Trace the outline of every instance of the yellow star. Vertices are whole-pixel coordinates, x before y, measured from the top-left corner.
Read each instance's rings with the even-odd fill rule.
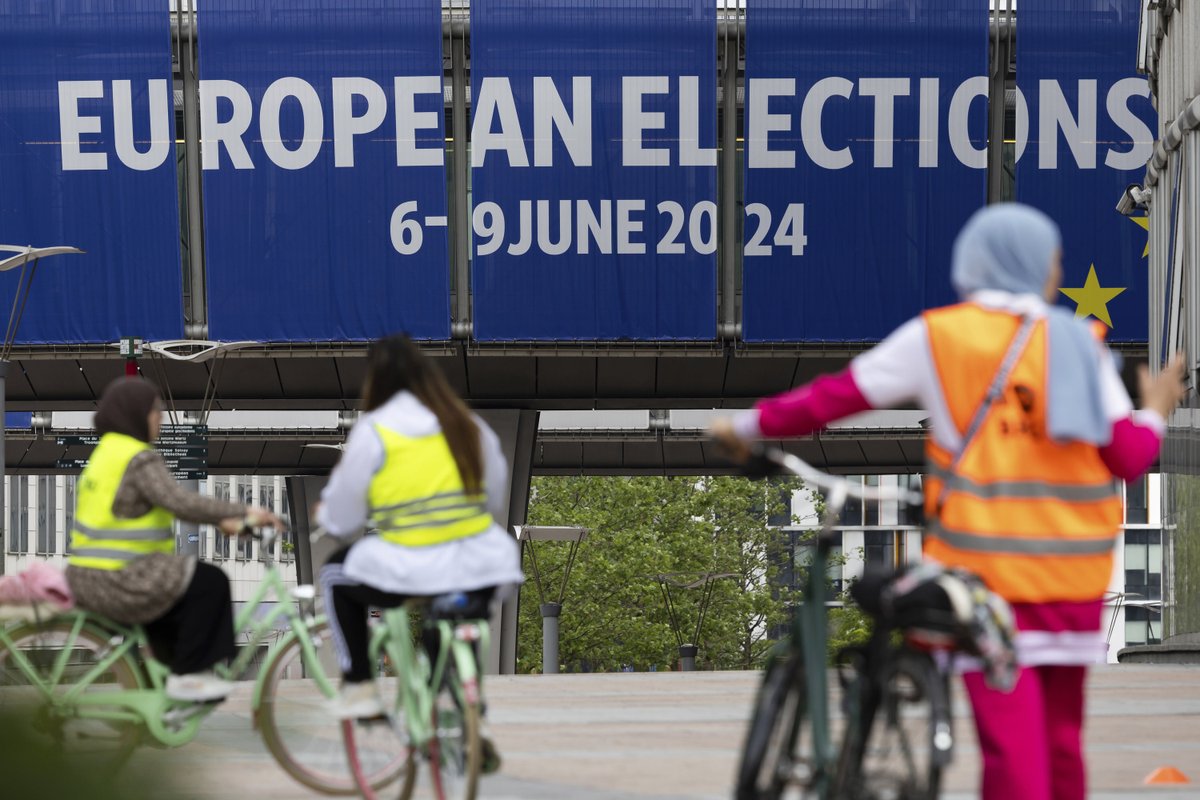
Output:
[[[1060,292],[1077,303],[1076,317],[1094,316],[1112,329],[1113,326],[1106,304],[1127,289],[1123,288],[1105,288],[1101,287],[1096,275],[1094,264],[1092,264],[1084,286],[1080,288],[1060,288]]]
[[[1148,216],[1141,216],[1139,217],[1128,217],[1137,225],[1147,231],[1147,241],[1142,256],[1144,258],[1148,256],[1149,250],[1148,230],[1149,226],[1149,220]]]

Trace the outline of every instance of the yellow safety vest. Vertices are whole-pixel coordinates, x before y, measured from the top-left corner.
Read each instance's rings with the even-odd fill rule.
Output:
[[[442,432],[422,437],[409,437],[377,424],[374,428],[384,447],[385,456],[382,465],[373,477],[368,490],[371,523],[385,541],[404,546],[423,546],[439,544],[480,534],[493,524],[482,494],[467,495],[459,470]]]
[[[67,562],[73,566],[114,571],[122,569],[136,558],[153,553],[173,553],[175,549],[173,528],[174,516],[165,509],[156,507],[143,516],[129,519],[115,517],[112,508],[118,488],[133,457],[151,448],[149,444],[123,434],[107,433],[100,440],[79,479],[76,508],[71,536],[72,551]]]

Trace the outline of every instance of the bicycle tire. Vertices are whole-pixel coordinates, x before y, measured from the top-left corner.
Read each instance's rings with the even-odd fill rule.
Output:
[[[325,707],[331,696],[322,691],[312,673],[323,668],[319,662],[321,654],[333,645],[327,622],[309,627],[308,632],[318,653],[318,664],[309,665],[304,657],[300,640],[294,636],[272,651],[265,665],[261,700],[255,712],[256,723],[265,745],[282,769],[298,782],[322,794],[348,796],[359,794],[359,786],[347,754],[347,745],[342,723]],[[408,769],[408,761],[392,759],[366,771],[371,788],[381,789],[393,783]]]
[[[111,633],[90,622],[80,628],[72,646],[74,652],[58,679],[50,684],[50,670],[75,627],[76,617],[65,617],[41,625],[21,624],[8,633],[14,647],[24,650],[27,658],[48,684],[44,689],[33,685],[11,658],[11,647],[0,647],[0,702],[10,722],[20,719],[30,722],[27,734],[34,741],[42,740],[57,751],[69,755],[73,764],[110,775],[118,772],[141,742],[143,726],[133,721],[105,720],[76,715],[69,707],[58,714],[46,693],[60,691],[74,685],[73,677],[82,677],[110,648]],[[116,659],[106,672],[96,677],[84,691],[138,690],[145,686],[140,665],[129,652]]]
[[[939,741],[939,727],[944,725],[949,734],[950,719],[946,679],[927,654],[901,651],[889,660],[880,684],[881,692],[878,707],[868,721],[865,733],[859,741],[845,743],[841,751],[847,760],[839,771],[841,776],[851,776],[848,795],[855,800],[936,800],[940,789],[943,765],[948,759],[948,752],[941,758],[937,752],[940,746],[949,747],[949,741]]]
[[[778,800],[790,786],[798,787],[803,795],[805,781],[797,779],[796,772],[799,740],[806,715],[805,674],[799,654],[789,654],[769,664],[757,695],[754,714],[746,735],[736,781],[736,800]]]
[[[377,787],[370,779],[373,764],[379,765],[381,758],[386,761],[390,753],[397,753],[402,760],[404,772],[398,797],[404,798],[411,795],[416,777],[412,748],[408,743],[408,732],[404,727],[403,710],[396,695],[401,691],[399,679],[388,658],[381,656],[376,663],[375,684],[383,698],[385,707],[391,711],[388,717],[371,720],[347,720],[342,723],[342,728],[347,760],[359,791],[365,800],[375,800]]]
[[[429,766],[431,795],[437,800],[475,800],[482,767],[481,710],[477,687],[464,687],[465,698],[461,700],[450,687],[456,678],[450,677],[438,694],[433,707],[433,725],[437,733],[428,746],[426,755]],[[401,800],[408,800],[411,794],[401,796]]]

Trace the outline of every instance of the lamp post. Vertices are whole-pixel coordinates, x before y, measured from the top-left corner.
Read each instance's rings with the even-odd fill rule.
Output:
[[[0,245],[0,253],[16,253],[0,260],[0,273],[20,268],[21,272],[9,317],[0,357],[0,532],[5,530],[5,510],[3,498],[3,486],[6,468],[6,459],[4,435],[6,412],[6,381],[9,358],[26,305],[40,259],[49,256],[64,254],[82,254],[84,250],[68,246],[43,247]],[[3,574],[3,559],[0,559],[0,574]]]
[[[543,674],[557,674],[559,670],[559,621],[567,583],[580,543],[587,537],[588,529],[571,526],[527,526],[517,526],[518,540],[529,553],[540,601],[539,609],[543,620]],[[557,598],[547,601],[543,579],[537,560],[534,541],[556,541],[570,543],[567,561]]]

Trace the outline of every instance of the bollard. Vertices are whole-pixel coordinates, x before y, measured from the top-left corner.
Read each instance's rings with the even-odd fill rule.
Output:
[[[698,652],[698,646],[691,644],[684,644],[679,646],[680,667],[681,671],[696,671],[696,659]]]
[[[559,619],[562,608],[561,603],[541,603],[539,607],[543,620],[543,674],[559,674]]]

